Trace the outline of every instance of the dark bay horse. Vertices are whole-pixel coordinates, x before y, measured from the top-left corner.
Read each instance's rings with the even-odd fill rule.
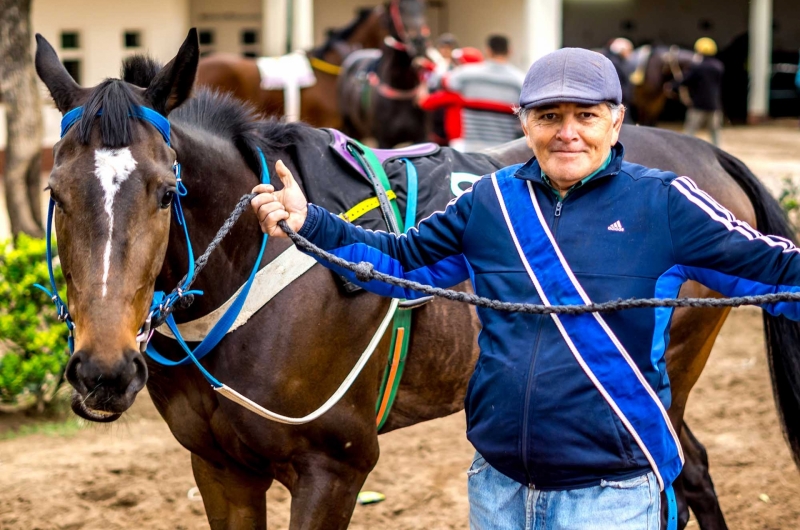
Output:
[[[341,127],[341,120],[335,96],[339,68],[347,55],[358,49],[378,47],[388,33],[388,10],[386,6],[380,5],[374,8],[361,10],[354,21],[344,28],[329,32],[326,43],[307,52],[316,77],[316,84],[300,90],[300,120],[318,127]],[[261,85],[261,76],[255,59],[243,57],[232,54],[217,53],[202,58],[199,63],[196,82],[200,86],[206,86],[230,93],[239,99],[248,103],[267,116],[282,116],[284,112],[284,94],[282,90],[262,90]]]
[[[687,72],[693,61],[695,56],[693,51],[676,47],[658,46],[654,47],[644,46],[635,50],[630,59],[633,64],[631,79],[634,85],[633,96],[633,106],[636,112],[636,122],[642,125],[652,126],[656,124],[670,94],[665,88],[666,84],[674,81],[681,81]]]
[[[319,190],[315,177],[345,171],[329,151],[330,133],[301,125],[259,120],[254,112],[229,97],[202,91],[190,98],[199,52],[194,29],[174,59],[162,68],[143,58],[128,61],[123,76],[136,84],[110,79],[88,90],[74,83],[50,45],[39,35],[35,66],[62,114],[83,105],[84,115],[56,146],[50,189],[57,206],[55,221],[70,310],[75,326],[75,352],[67,366],[67,378],[75,389],[74,412],[89,421],[113,421],[128,409],[145,383],[175,438],[192,453],[192,465],[212,529],[267,528],[265,492],[276,479],[292,492],[290,529],[345,529],[360,489],[379,456],[374,407],[386,359],[388,335],[351,389],[336,406],[313,423],[293,427],[267,421],[215,393],[194,366],[164,368],[139,354],[136,335],[147,313],[154,289],[170,290],[187,270],[187,254],[181,226],[171,221],[169,206],[177,189],[172,161],[179,161],[188,195],[181,200],[194,247],[204,249],[240,198],[258,183],[258,148],[265,153],[271,168],[277,159],[285,161],[312,202]],[[257,403],[287,415],[303,416],[326,400],[350,371],[389,306],[389,301],[370,294],[345,295],[330,272],[316,265],[277,295],[278,300],[255,313],[247,324],[227,336],[202,363],[210,372]],[[466,388],[477,357],[477,318],[468,307],[437,300],[417,310],[405,374],[384,432],[461,411]],[[704,142],[665,131],[625,127],[622,138],[631,160],[688,175],[740,218],[768,233],[791,237],[791,231],[777,203],[741,162]],[[242,285],[257,256],[261,233],[250,208],[212,256],[194,287],[206,293],[179,315],[180,322],[196,319],[219,307]],[[667,360],[673,395],[670,417],[679,430],[688,394],[701,372],[727,310],[687,309],[675,311]],[[765,315],[767,342],[777,405],[795,459],[800,453],[800,325]],[[688,501],[714,493],[703,472],[703,451],[684,428],[680,437],[687,450]],[[529,158],[529,149],[518,141],[474,158],[486,164],[486,171]],[[129,115],[141,105],[171,117],[171,145],[150,125]],[[169,358],[183,357],[176,342],[157,334],[152,343]],[[700,512],[701,528],[725,528],[720,514]],[[288,242],[271,241],[261,266],[286,249]],[[707,288],[691,283],[684,286],[681,295],[714,295]]]
[[[379,50],[366,50],[355,52],[345,61],[337,86],[337,97],[342,120],[341,130],[348,135],[361,140],[373,139],[379,148],[389,148],[402,144],[420,143],[426,141],[428,132],[426,113],[418,106],[416,101],[422,81],[418,60],[425,56],[427,35],[424,16],[424,4],[417,2],[401,2],[406,20],[402,26],[395,24],[391,26],[390,33]]]

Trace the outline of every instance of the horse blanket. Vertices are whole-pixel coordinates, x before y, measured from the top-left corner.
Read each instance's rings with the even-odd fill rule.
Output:
[[[500,163],[487,155],[476,153],[462,153],[450,148],[428,143],[400,149],[378,149],[374,150],[387,175],[401,214],[405,214],[408,189],[406,159],[413,163],[418,175],[417,221],[445,208],[448,202],[468,189],[475,180],[502,167]],[[346,144],[350,139],[341,132],[331,129],[310,129],[305,133],[312,137],[311,142],[334,156],[313,157],[309,156],[298,157],[296,162],[300,162],[304,189],[309,201],[321,206],[336,214],[346,212],[355,205],[375,195],[372,184],[356,161],[346,150]],[[354,223],[368,229],[377,230],[388,230],[380,211],[378,207],[358,218]],[[303,145],[308,145],[304,138]]]

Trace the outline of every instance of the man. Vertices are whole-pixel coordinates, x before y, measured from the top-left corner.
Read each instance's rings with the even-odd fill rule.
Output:
[[[525,74],[510,63],[510,48],[508,39],[500,35],[491,35],[487,41],[486,59],[481,63],[459,66],[444,77],[443,84],[444,88],[460,95],[465,100],[474,104],[466,105],[462,114],[463,137],[451,146],[461,151],[474,151],[501,144],[522,136],[519,124],[512,114],[512,108],[517,104]]]
[[[608,48],[603,50],[603,54],[610,59],[615,68],[619,78],[622,92],[622,103],[628,109],[632,106],[633,96],[633,86],[630,80],[630,76],[633,72],[635,66],[630,59],[634,49],[632,42],[628,39],[624,38],[615,38],[608,44]],[[625,117],[625,123],[633,123],[630,112],[626,112]]]
[[[704,37],[697,40],[694,47],[696,54],[695,61],[681,85],[688,89],[691,106],[687,109],[684,133],[693,135],[707,123],[710,131],[711,140],[714,145],[719,145],[719,132],[722,122],[721,97],[722,78],[724,71],[724,65],[714,57],[717,53],[717,45],[712,39]]]
[[[694,279],[727,295],[799,290],[800,280],[800,250],[785,240],[764,236],[739,221],[685,177],[628,163],[618,139],[624,115],[619,82],[612,64],[599,53],[567,47],[542,57],[528,71],[519,102],[523,130],[535,158],[479,179],[473,188],[402,236],[360,229],[308,202],[282,162],[277,166],[284,190],[261,184],[252,203],[264,232],[281,237],[280,219],[317,245],[351,261],[369,260],[378,270],[443,287],[470,279],[478,295],[513,302],[560,304],[628,298],[675,297],[684,281]],[[671,396],[664,358],[672,309],[634,310],[603,315],[541,316],[477,309],[483,325],[479,340],[481,353],[466,395],[467,435],[477,452],[468,473],[471,529],[606,530],[657,530],[660,526],[660,489],[669,493],[684,459],[666,414]],[[415,295],[373,280],[363,286],[372,291],[397,298]],[[767,309],[797,319],[800,312],[795,304],[778,304]]]
[[[427,93],[441,90],[442,80],[447,73],[454,69],[457,64],[453,57],[453,52],[458,48],[458,43],[455,35],[448,33],[444,33],[437,38],[436,43],[436,51],[439,57],[434,59],[435,67],[427,79],[427,82],[421,85],[421,92]],[[447,145],[446,134],[446,124],[445,111],[441,109],[436,109],[432,114],[432,128],[433,140],[440,145]]]

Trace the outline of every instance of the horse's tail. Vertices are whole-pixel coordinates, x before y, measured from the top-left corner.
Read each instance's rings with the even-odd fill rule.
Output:
[[[775,317],[764,311],[763,315],[768,359],[773,388],[773,393],[785,436],[790,446],[796,465],[800,468],[800,322],[792,321],[784,317]],[[796,243],[795,230],[778,202],[743,162],[723,151],[715,149],[718,161],[748,195],[755,210],[757,228],[762,233],[784,237]]]

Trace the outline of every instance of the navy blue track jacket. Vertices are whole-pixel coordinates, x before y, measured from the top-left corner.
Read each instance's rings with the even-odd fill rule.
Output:
[[[608,167],[560,201],[543,180],[537,160],[518,166],[514,177],[530,181],[556,243],[588,295],[595,303],[621,298],[674,297],[686,279],[693,279],[728,296],[800,291],[800,250],[786,239],[763,235],[739,220],[700,189],[689,178],[625,162],[621,144],[616,145]],[[481,352],[465,398],[468,438],[492,466],[516,481],[543,489],[569,489],[597,485],[601,479],[618,480],[647,473],[650,469],[644,454],[579,365],[550,317],[477,309],[483,328],[478,339]],[[512,241],[490,175],[476,182],[473,188],[402,236],[365,230],[347,223],[315,205],[309,205],[308,217],[300,232],[313,243],[349,261],[369,261],[382,272],[445,288],[469,279],[478,295],[511,302],[541,303]],[[664,357],[672,309],[636,309],[603,315],[606,321],[667,409],[671,398]],[[374,280],[361,286],[385,296],[412,298],[421,296]],[[800,309],[796,304],[780,303],[765,307],[769,312],[800,320]]]

